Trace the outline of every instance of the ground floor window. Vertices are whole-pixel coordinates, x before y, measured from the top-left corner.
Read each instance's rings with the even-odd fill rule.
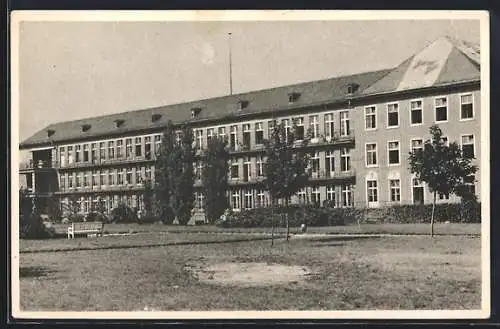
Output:
[[[424,188],[422,184],[418,179],[414,178],[412,180],[412,192],[413,204],[423,204],[424,202]]]
[[[247,190],[246,192],[245,190],[244,207],[245,209],[249,209],[253,208],[253,194],[251,190]]]
[[[232,209],[234,209],[239,210],[241,207],[240,199],[240,195],[239,191],[233,191],[231,195],[231,205]]]
[[[371,180],[367,180],[367,195],[368,205],[373,204],[378,202],[378,184],[377,180],[373,180],[369,179]]]
[[[301,189],[297,192],[298,200],[299,203],[306,203],[306,188],[303,188]]]
[[[328,186],[326,190],[326,198],[329,202],[330,206],[336,206],[336,199],[335,186]]]
[[[312,187],[311,199],[312,203],[317,205],[320,204],[321,200],[320,196],[320,192],[319,187],[314,187],[313,189]]]
[[[401,200],[401,191],[400,180],[398,179],[391,179],[390,181],[389,179],[390,191],[390,198],[391,202],[400,202]]]
[[[353,196],[352,186],[350,185],[342,185],[342,206],[345,207],[351,207],[354,205]]]

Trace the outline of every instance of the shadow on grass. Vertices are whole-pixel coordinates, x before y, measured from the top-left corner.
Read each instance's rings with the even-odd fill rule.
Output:
[[[20,278],[36,278],[45,277],[50,274],[56,271],[52,270],[51,270],[46,267],[34,266],[30,266],[28,267],[20,267],[19,270],[19,274]]]
[[[327,242],[340,242],[351,241],[360,240],[375,239],[379,239],[382,237],[376,236],[331,236],[333,237],[316,238],[312,239],[316,244],[321,245]]]

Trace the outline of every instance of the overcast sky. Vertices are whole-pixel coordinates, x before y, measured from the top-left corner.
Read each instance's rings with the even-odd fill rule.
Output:
[[[228,32],[232,32],[233,74],[233,89],[235,93],[391,67],[395,66],[440,36],[447,35],[479,43],[479,21],[450,20],[416,21],[368,21],[233,22],[23,22],[20,26],[20,139],[23,140],[51,123],[224,95],[229,93],[228,64]]]

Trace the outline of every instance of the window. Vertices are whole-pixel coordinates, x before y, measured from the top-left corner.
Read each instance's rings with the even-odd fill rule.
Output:
[[[376,180],[371,179],[367,180],[367,188],[368,204],[377,203],[378,201],[378,185],[377,180]]]
[[[151,136],[147,136],[146,138],[145,136],[145,158],[149,160],[150,158],[151,160],[151,152],[152,148],[151,141]]]
[[[350,166],[350,149],[344,148],[342,148],[341,151],[341,171],[344,172],[349,171],[351,167]]]
[[[255,143],[256,145],[260,145],[264,144],[264,134],[263,123],[261,122],[259,122],[255,124]]]
[[[155,154],[158,155],[159,155],[161,150],[161,135],[156,135],[154,136],[154,140]]]
[[[296,137],[295,135],[296,140],[303,140],[305,135],[304,124],[304,119],[303,117],[299,117],[294,119],[294,122],[296,126]]]
[[[73,146],[68,146],[68,163],[71,164],[73,163]]]
[[[411,125],[418,125],[423,123],[423,115],[422,100],[416,100],[410,102],[410,121]]]
[[[75,160],[77,163],[82,161],[81,152],[81,145],[76,145],[75,148]]]
[[[392,104],[388,104],[387,107],[387,124],[388,128],[397,127],[399,126],[399,106],[396,102]]]
[[[135,182],[137,185],[141,185],[142,183],[142,171],[140,167],[136,167],[135,170]]]
[[[92,174],[92,186],[97,186],[98,184],[99,173],[97,171],[93,171]]]
[[[392,141],[388,142],[388,159],[389,165],[396,165],[400,164],[400,156],[399,141]]]
[[[259,177],[263,177],[264,175],[264,161],[262,156],[257,156],[256,160],[257,168],[257,176]]]
[[[334,115],[333,113],[329,113],[324,115],[325,129],[325,136],[327,140],[331,140],[334,136]]]
[[[245,149],[250,149],[251,145],[251,137],[250,124],[244,124],[243,127],[243,145]]]
[[[60,161],[60,166],[63,167],[66,165],[65,160],[65,147],[60,147],[59,150],[59,154],[60,158],[59,163]]]
[[[142,155],[142,138],[140,137],[136,137],[135,140],[135,156],[137,157],[141,157]]]
[[[75,173],[71,173],[73,174],[69,174],[68,181],[69,188],[73,188],[74,186],[75,177]]]
[[[115,181],[116,169],[115,171],[109,170],[108,175],[108,184],[111,186],[115,185]]]
[[[230,175],[231,179],[235,179],[239,178],[239,165],[237,161],[238,160],[233,160],[230,170],[231,170]]]
[[[306,201],[306,188],[301,188],[303,189],[299,189],[297,193],[298,201],[300,203],[306,203],[307,199]]]
[[[438,193],[438,199],[441,200],[449,200],[449,195],[441,194],[443,193]]]
[[[207,131],[207,145],[210,144],[215,135],[215,129],[213,128],[208,128]]]
[[[447,98],[445,97],[440,97],[435,99],[435,121],[438,122],[443,122],[448,120],[447,111]]]
[[[253,204],[253,197],[252,190],[247,190],[245,191],[244,200],[244,208],[247,209],[251,209]]]
[[[237,145],[238,141],[237,135],[238,131],[238,127],[235,125],[230,127],[230,146],[231,150],[236,150]]]
[[[199,129],[195,131],[196,141],[196,147],[201,150],[203,147],[203,130],[201,129]]]
[[[424,202],[424,188],[420,181],[416,178],[412,178],[412,192],[413,204],[423,204]]]
[[[319,176],[320,164],[320,157],[318,152],[315,152],[311,158],[311,162],[312,172],[313,177],[317,178]]]
[[[225,127],[219,127],[218,130],[218,136],[223,140],[227,139],[226,138],[226,131]]]
[[[121,139],[116,141],[116,154],[117,158],[122,158],[123,156],[123,139],[122,141]]]
[[[124,183],[124,171],[122,170],[118,170],[117,175],[117,185],[123,185]]]
[[[89,187],[90,181],[90,174],[89,172],[85,172],[83,179],[83,183],[84,187]]]
[[[311,133],[311,135],[310,137],[314,139],[319,137],[319,123],[317,114],[309,117],[309,125]]]
[[[89,162],[89,146],[88,144],[84,144],[83,149],[83,162]]]
[[[351,207],[354,205],[353,198],[352,186],[350,185],[342,185],[341,191],[342,197],[342,206],[345,207]]]
[[[365,145],[366,153],[366,166],[377,166],[377,144],[375,143],[368,143]]]
[[[325,154],[325,168],[327,176],[332,177],[334,176],[335,172],[335,161],[334,152],[332,151],[326,151]]]
[[[145,174],[145,178],[147,181],[151,181],[152,177],[151,172],[151,167],[147,166],[149,167],[146,167]]]
[[[400,202],[401,200],[400,180],[398,179],[391,179],[390,181],[389,179],[390,193],[390,198],[391,202]]]
[[[340,125],[341,123],[340,130],[340,136],[344,137],[350,135],[350,127],[349,112],[347,111],[341,111],[340,114]]]
[[[376,123],[376,108],[375,106],[365,107],[365,130],[372,130],[377,128]]]
[[[63,190],[66,188],[66,177],[65,175],[61,175],[60,178],[60,189]]]
[[[83,172],[82,174],[81,172],[76,174],[76,186],[77,188],[81,188],[82,186],[82,180]]]
[[[267,201],[266,196],[264,190],[258,190],[257,193],[257,199],[258,205],[259,207],[263,207],[267,206]]]
[[[474,117],[473,108],[473,98],[472,94],[469,94],[465,95],[461,95],[460,98],[461,110],[461,114],[460,119],[464,120],[471,119]]]
[[[461,138],[462,149],[462,153],[465,158],[474,158],[475,156],[474,139],[474,135],[470,134],[472,135],[462,135]]]
[[[275,120],[272,120],[268,121],[268,138],[269,140],[272,136],[274,130],[275,124]]]
[[[96,143],[92,143],[91,146],[91,157],[92,163],[96,163],[97,161],[97,145]]]
[[[449,146],[449,142],[448,137],[444,136],[446,137],[442,137],[441,140],[443,141],[444,145]]]
[[[104,159],[105,159],[106,155],[106,151],[105,142],[100,142],[99,145],[100,152],[99,156],[101,160]]]
[[[423,151],[423,139],[412,139],[411,142],[411,150],[412,152],[417,151]]]
[[[132,178],[133,172],[132,168],[127,168],[126,177],[126,184],[131,184],[133,183]]]
[[[202,178],[203,169],[203,165],[202,161],[197,161],[196,164],[195,169],[194,167],[195,173],[195,179],[197,180],[201,180]]]
[[[248,181],[250,180],[252,175],[251,172],[251,162],[249,157],[246,157],[244,161],[243,168],[243,177],[244,181]]]
[[[239,191],[233,191],[231,195],[231,207],[234,209],[240,209],[241,205],[240,204],[240,195]]]
[[[335,186],[331,185],[326,188],[326,198],[330,203],[330,205],[336,206],[336,197]]]
[[[100,178],[99,185],[101,186],[105,186],[105,180],[106,174],[104,170],[101,170],[100,173]]]
[[[126,141],[126,158],[131,158],[132,156],[133,148],[132,144],[132,140],[131,138],[127,138]]]
[[[313,189],[312,187],[311,200],[313,204],[319,205],[321,201],[320,196],[320,192],[319,187],[314,187]]]
[[[203,208],[204,208],[204,194],[201,192],[195,192],[197,204],[200,209]]]
[[[282,122],[283,127],[284,125],[285,131],[285,137],[286,141],[288,141],[288,137],[290,134],[290,132],[291,128],[289,119],[283,119]]]
[[[108,158],[110,159],[114,159],[115,154],[114,145],[114,141],[108,141]]]

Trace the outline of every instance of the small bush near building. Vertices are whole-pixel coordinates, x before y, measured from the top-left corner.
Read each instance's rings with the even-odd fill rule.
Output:
[[[20,238],[25,239],[42,239],[51,238],[55,236],[55,231],[52,227],[48,228],[44,223],[42,216],[32,216],[20,215]]]
[[[125,205],[125,204],[121,204],[112,210],[111,217],[113,222],[120,223],[137,223],[138,221],[137,213],[131,208]]]
[[[86,221],[89,222],[105,222],[107,221],[107,217],[103,214],[99,212],[90,212],[86,217]]]

